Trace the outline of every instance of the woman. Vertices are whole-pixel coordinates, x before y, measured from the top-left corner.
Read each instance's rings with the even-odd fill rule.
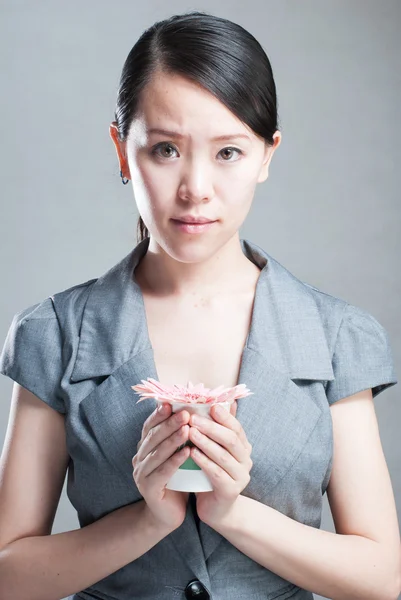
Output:
[[[238,231],[250,209],[256,184],[266,180],[273,154],[280,143],[275,84],[268,58],[257,41],[236,23],[196,11],[158,22],[141,36],[124,63],[111,135],[116,148],[123,184],[131,180],[139,213],[140,240],[132,251],[102,276],[71,287],[15,315],[0,360],[1,372],[16,381],[0,489],[0,598],[141,599],[195,598],[312,599],[312,592],[331,598],[389,599],[398,597],[400,560],[398,525],[389,475],[382,452],[372,398],[396,382],[387,332],[369,313],[300,281],[257,245],[239,238]],[[136,404],[131,386],[149,377],[168,383],[202,382],[209,387],[246,383],[254,394],[223,415],[212,409],[212,421],[196,420],[185,411],[173,416],[169,406],[159,412],[152,401]],[[194,495],[165,489],[167,481],[190,454],[212,480],[214,491]],[[81,529],[50,536],[67,467],[67,493],[78,514]],[[319,531],[323,494],[327,491],[337,533]],[[188,439],[195,445],[175,452]]]

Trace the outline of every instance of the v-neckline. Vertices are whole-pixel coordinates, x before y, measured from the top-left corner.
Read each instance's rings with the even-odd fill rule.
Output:
[[[264,278],[266,277],[268,268],[268,260],[263,264],[258,264],[246,246],[246,240],[240,240],[242,250],[245,256],[258,267],[260,271],[255,288],[250,323],[245,343],[241,353],[239,374],[238,375],[236,385],[241,382],[245,351],[247,352],[249,340],[254,337],[260,316],[258,313],[259,305],[258,301],[259,295],[259,291],[264,282]],[[140,317],[144,324],[144,333],[146,341],[146,349],[150,350],[151,355],[152,367],[156,380],[160,381],[157,369],[155,357],[155,351],[151,341],[145,303],[144,299],[144,295],[135,275],[135,270],[146,253],[149,243],[149,241],[144,247],[143,253],[136,262],[131,271],[131,282],[136,289],[136,293],[140,299],[141,314]],[[262,256],[263,263],[266,260]]]

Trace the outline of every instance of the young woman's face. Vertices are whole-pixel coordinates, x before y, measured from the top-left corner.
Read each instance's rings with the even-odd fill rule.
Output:
[[[200,259],[206,250],[208,254],[212,254],[229,240],[238,230],[249,212],[257,183],[265,180],[268,175],[268,168],[273,152],[280,142],[280,133],[276,131],[274,147],[268,146],[211,94],[200,86],[180,76],[160,73],[147,86],[142,93],[139,111],[131,126],[127,141],[123,144],[117,140],[115,127],[111,126],[110,132],[116,145],[124,176],[131,179],[138,210],[152,238],[170,254],[185,262]],[[217,222],[204,232],[193,234],[184,232],[172,221],[186,215],[202,216]],[[214,139],[224,135],[226,139]]]

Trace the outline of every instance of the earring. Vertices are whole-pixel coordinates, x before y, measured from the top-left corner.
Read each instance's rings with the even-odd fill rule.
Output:
[[[122,170],[120,170],[120,176],[123,184],[126,185],[129,181],[129,179],[126,179],[126,181],[124,181],[124,176],[123,178]]]

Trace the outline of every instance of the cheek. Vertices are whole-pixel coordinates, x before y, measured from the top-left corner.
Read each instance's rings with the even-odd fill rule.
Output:
[[[158,214],[161,210],[166,208],[166,190],[172,189],[171,176],[169,178],[166,170],[156,170],[153,164],[146,160],[139,160],[130,161],[130,170],[135,199],[139,210],[143,215],[151,215]]]
[[[242,177],[232,177],[231,179],[227,179],[221,189],[221,197],[225,199],[224,203],[226,208],[236,214],[241,213],[247,213],[250,208],[255,191],[256,183],[255,179],[249,179],[249,177],[244,176]]]
[[[229,192],[230,197],[234,198],[240,198],[245,199],[247,196],[252,195],[255,189],[260,170],[259,164],[256,161],[248,159],[244,159],[235,164],[219,169],[215,171],[216,185],[220,186],[225,190]]]

